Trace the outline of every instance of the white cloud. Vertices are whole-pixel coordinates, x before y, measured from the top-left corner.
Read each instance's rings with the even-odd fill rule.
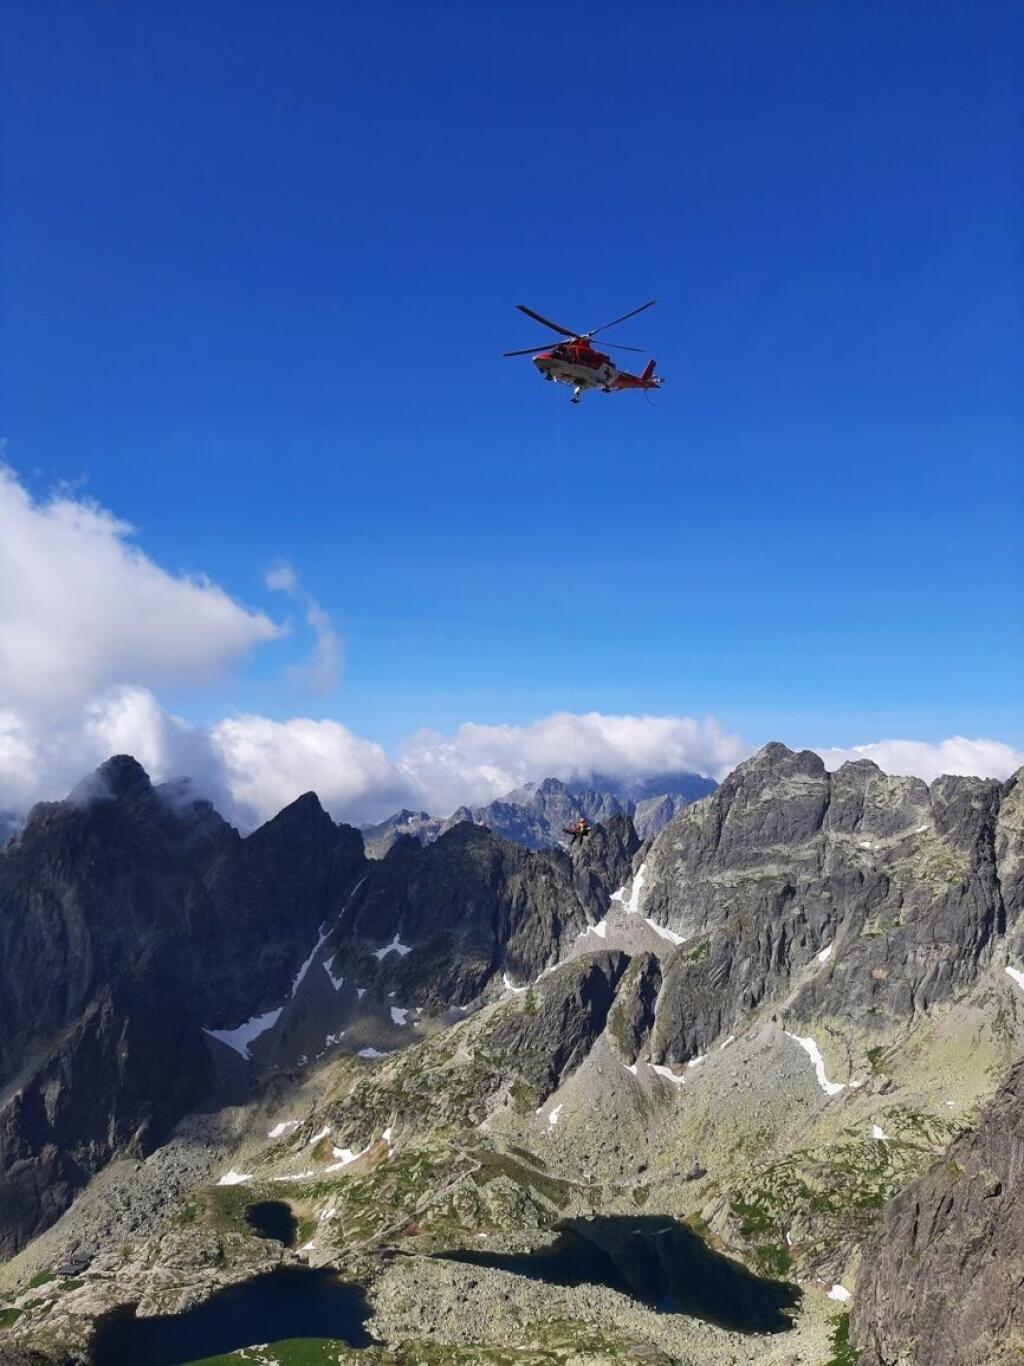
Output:
[[[305,664],[291,666],[288,671],[290,677],[301,686],[316,694],[322,694],[335,688],[339,680],[343,659],[342,643],[334,628],[329,615],[312,595],[302,589],[297,573],[292,565],[283,561],[270,569],[265,576],[266,586],[273,591],[281,591],[303,606],[307,624],[312,628],[315,636],[315,644],[309,660]]]
[[[24,814],[36,801],[61,798],[81,779],[114,753],[133,754],[156,782],[178,777],[192,777],[196,790],[211,798],[226,815],[239,815],[224,778],[223,764],[207,733],[167,713],[148,689],[127,686],[112,688],[58,718],[28,718],[11,710],[0,711],[0,810]]]
[[[248,823],[267,818],[306,791],[315,791],[335,819],[364,820],[381,819],[410,796],[406,782],[379,744],[359,738],[338,721],[301,718],[280,722],[259,716],[245,715],[223,720],[214,727],[209,740],[221,766],[236,809]]]
[[[297,717],[283,722],[254,714],[230,717],[203,729],[167,713],[152,689],[173,682],[202,683],[282,631],[265,615],[242,607],[208,579],[169,574],[132,543],[132,529],[92,502],[66,494],[35,501],[10,470],[0,469],[0,811],[23,812],[36,800],[58,797],[114,752],[134,753],[157,782],[187,775],[230,818],[247,827],[267,818],[303,792],[314,789],[335,819],[376,820],[403,804],[445,815],[461,804],[478,806],[532,780],[602,774],[629,781],[685,770],[720,778],[752,751],[750,745],[709,718],[555,713],[525,725],[464,724],[451,734],[422,730],[411,737],[396,758],[338,721]],[[933,743],[897,739],[819,751],[830,768],[852,758],[872,758],[887,772],[914,774],[930,781],[943,772],[1004,778],[1024,764],[1024,753],[996,740],[953,738]],[[301,605],[316,642],[311,658],[296,670],[303,684],[321,690],[335,686],[341,664],[341,645],[328,616],[287,562],[270,569],[265,584]]]
[[[115,752],[133,753],[157,782],[188,775],[228,818],[247,829],[267,819],[304,792],[314,790],[335,819],[359,822],[380,819],[403,805],[445,815],[459,805],[479,806],[531,780],[596,772],[626,780],[688,769],[720,778],[751,751],[741,739],[723,732],[712,719],[586,715],[555,714],[524,726],[463,725],[452,735],[421,731],[410,739],[397,759],[391,759],[380,744],[356,735],[340,722],[299,717],[281,722],[254,714],[224,719],[208,729],[194,727],[168,714],[149,690],[138,687],[111,688],[57,722],[30,720],[11,709],[0,710],[0,811],[24,812],[35,800],[63,796],[80,778]],[[929,782],[945,771],[1004,779],[1024,764],[1024,754],[998,741],[952,739],[940,742],[890,741],[819,751],[830,769],[852,758],[873,758],[886,772],[917,775]]]
[[[1024,752],[1000,741],[982,738],[972,740],[957,736],[935,742],[907,740],[886,740],[845,748],[838,747],[817,749],[828,769],[835,770],[845,762],[866,759],[872,760],[887,773],[919,777],[929,784],[943,774],[974,776],[1004,780],[1024,765]]]
[[[480,805],[527,782],[552,776],[564,779],[596,773],[627,779],[651,777],[664,772],[690,771],[720,778],[751,752],[749,746],[737,736],[724,733],[712,717],[701,721],[686,717],[607,715],[594,712],[578,716],[559,712],[525,726],[464,724],[451,737],[430,731],[418,732],[409,742],[398,764],[412,785],[434,800],[433,811],[447,811],[460,804]]]
[[[63,494],[42,502],[33,499],[11,470],[0,467],[0,707],[15,708],[23,715],[53,715],[82,704],[114,684],[158,685],[175,681],[198,682],[209,680],[255,645],[274,638],[279,630],[265,615],[244,608],[206,578],[168,574],[131,543],[132,528],[95,503]]]

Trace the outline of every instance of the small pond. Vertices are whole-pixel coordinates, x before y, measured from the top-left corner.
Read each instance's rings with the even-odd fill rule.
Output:
[[[287,1203],[279,1201],[265,1201],[251,1204],[245,1212],[246,1222],[259,1236],[277,1241],[289,1248],[295,1245],[297,1230],[297,1222],[291,1208]]]
[[[94,1366],[179,1366],[258,1344],[297,1338],[334,1338],[359,1348],[372,1343],[365,1327],[370,1311],[361,1288],[343,1281],[332,1270],[291,1267],[280,1269],[218,1292],[203,1304],[180,1315],[136,1318],[133,1308],[115,1311],[99,1322],[94,1344]]]
[[[552,1244],[522,1253],[504,1253],[473,1249],[437,1255],[468,1264],[500,1269],[548,1283],[569,1286],[603,1284],[661,1312],[691,1315],[735,1332],[774,1333],[788,1330],[792,1325],[787,1312],[799,1304],[800,1290],[789,1283],[760,1278],[736,1261],[716,1252],[686,1225],[667,1217],[606,1216],[562,1221],[555,1226],[557,1237]]]

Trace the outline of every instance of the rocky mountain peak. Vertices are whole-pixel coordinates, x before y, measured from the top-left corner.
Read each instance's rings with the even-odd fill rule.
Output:
[[[756,774],[774,777],[805,776],[816,777],[823,776],[826,771],[824,763],[818,754],[810,750],[794,751],[781,742],[773,741],[765,745],[746,761],[737,766],[731,777],[737,779],[744,775]]]
[[[142,765],[133,756],[122,754],[113,756],[100,765],[93,773],[78,783],[69,795],[69,800],[76,804],[107,800],[129,802],[144,800],[152,796],[153,788],[149,777]]]

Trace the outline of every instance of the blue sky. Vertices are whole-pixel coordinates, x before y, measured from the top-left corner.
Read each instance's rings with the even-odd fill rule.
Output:
[[[9,463],[39,496],[63,480],[135,526],[144,552],[168,571],[201,573],[280,622],[289,605],[263,585],[268,566],[286,558],[344,637],[347,666],[335,689],[308,696],[284,672],[311,646],[303,623],[212,685],[166,684],[161,701],[198,723],[240,708],[273,717],[332,717],[393,747],[415,727],[526,721],[559,710],[707,715],[754,741],[845,746],[893,736],[989,735],[1022,746],[1022,202],[1024,10],[1012,3],[860,3],[512,4],[110,3],[16,3],[9,8],[4,103],[5,436]],[[639,394],[589,395],[579,407],[502,350],[546,340],[516,302],[586,329],[656,295],[659,306],[614,334],[655,354],[666,385],[650,407]]]

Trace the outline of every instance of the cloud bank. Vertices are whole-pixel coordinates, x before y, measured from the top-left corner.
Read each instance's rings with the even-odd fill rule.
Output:
[[[833,771],[845,762],[866,759],[873,761],[887,773],[917,776],[928,783],[945,774],[994,778],[1004,780],[1024,765],[1024,752],[1002,742],[989,739],[972,739],[956,736],[936,742],[891,739],[847,748],[821,748],[817,750],[828,768]]]
[[[211,680],[257,645],[275,638],[280,630],[264,615],[242,607],[206,578],[166,573],[131,542],[132,528],[92,502],[64,494],[36,502],[9,469],[0,469],[0,707],[55,715],[86,702],[107,687],[124,682],[153,686]]]
[[[89,500],[60,495],[35,501],[10,470],[0,469],[0,812],[25,813],[35,801],[64,796],[79,779],[113,753],[133,753],[158,782],[186,776],[230,819],[248,830],[306,791],[315,790],[333,817],[356,822],[380,819],[402,805],[446,815],[459,805],[481,805],[529,781],[601,774],[632,781],[685,770],[720,779],[756,747],[708,717],[554,713],[525,725],[464,724],[451,734],[423,730],[410,737],[395,757],[337,720],[236,715],[202,728],[171,715],[157,699],[160,687],[208,682],[284,631],[264,614],[243,606],[205,577],[169,574],[132,543],[132,528]],[[1024,763],[1024,753],[996,740],[953,738],[933,743],[897,739],[819,751],[831,769],[850,759],[871,758],[888,772],[911,773],[930,781],[945,771],[1004,779]],[[305,689],[322,691],[336,686],[343,646],[326,613],[287,563],[279,563],[266,575],[266,586],[296,602],[314,636],[313,654],[288,675]]]
[[[108,690],[56,726],[39,727],[10,711],[0,713],[0,810],[23,814],[35,800],[60,797],[111,753],[134,753],[156,782],[186,776],[231,820],[247,831],[311,789],[335,819],[356,823],[379,820],[402,806],[446,815],[459,805],[481,805],[525,783],[551,776],[566,778],[600,773],[626,780],[688,770],[720,779],[755,748],[707,718],[586,715],[574,718],[562,712],[523,726],[464,725],[451,735],[423,731],[409,739],[398,756],[392,759],[379,743],[360,737],[338,721],[297,717],[283,722],[254,714],[229,717],[208,728],[193,727],[167,713],[148,689],[126,686]],[[931,743],[891,740],[848,749],[819,749],[830,770],[851,759],[871,758],[887,772],[910,774],[932,781],[943,772],[1004,779],[1024,765],[1024,753],[997,741],[957,738]]]

